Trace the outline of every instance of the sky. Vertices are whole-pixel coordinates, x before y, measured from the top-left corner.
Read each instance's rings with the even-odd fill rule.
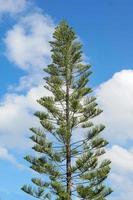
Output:
[[[42,79],[43,75],[42,68],[46,67],[50,60],[50,49],[48,41],[52,39],[52,34],[56,25],[64,18],[75,30],[83,46],[84,57],[85,61],[91,64],[93,73],[89,84],[92,86],[98,102],[104,112],[98,117],[97,122],[104,123],[106,127],[104,135],[110,143],[107,149],[107,157],[112,160],[112,169],[108,179],[110,185],[114,191],[112,195],[107,199],[112,200],[131,200],[133,195],[133,70],[132,66],[133,60],[133,0],[69,0],[65,1],[41,0],[0,0],[0,178],[0,200],[30,200],[34,199],[22,192],[20,189],[23,184],[30,183],[30,178],[34,176],[33,172],[29,170],[28,165],[23,158],[26,154],[31,153],[31,144],[29,138],[30,135],[29,128],[33,126],[38,126],[38,122],[34,117],[32,113],[40,108],[35,100],[47,94],[46,90],[42,87],[43,83]]]

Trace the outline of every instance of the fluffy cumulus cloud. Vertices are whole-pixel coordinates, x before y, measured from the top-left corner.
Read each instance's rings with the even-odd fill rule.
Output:
[[[122,70],[122,71],[115,73],[112,78],[100,85],[97,90],[96,93],[99,102],[104,111],[102,115],[100,117],[100,121],[101,121],[106,124],[106,135],[109,139],[111,141],[121,144],[133,140],[133,88],[133,70]]]
[[[21,169],[23,168],[23,166],[17,162],[16,158],[11,154],[10,154],[6,148],[0,146],[0,159],[9,161],[10,162],[16,166]]]
[[[112,185],[113,190],[114,188],[114,194],[113,192],[112,196],[110,196],[109,200],[124,200],[131,199],[133,195],[133,180],[132,182],[133,177],[132,174],[130,174],[127,176],[120,174],[116,173],[112,173],[110,176],[110,178]]]
[[[25,150],[30,144],[28,137],[29,137],[29,128],[35,126],[39,126],[37,119],[32,114],[41,107],[35,101],[44,95],[49,95],[49,92],[45,90],[40,82],[42,79],[42,67],[45,67],[48,63],[50,59],[50,50],[49,41],[51,38],[54,27],[54,24],[49,16],[44,16],[40,11],[36,11],[33,13],[28,14],[24,17],[20,18],[16,25],[15,25],[9,30],[7,32],[4,39],[6,50],[6,55],[9,60],[22,70],[24,70],[28,73],[24,77],[20,77],[20,81],[19,85],[12,87],[12,93],[8,93],[4,95],[0,102],[0,111],[1,115],[0,120],[0,159],[6,159],[14,164],[19,165],[15,159],[14,156],[9,153],[11,149],[20,149]],[[14,2],[10,0],[0,8],[1,12],[8,12],[8,7],[10,7],[10,13],[13,12],[15,13],[15,9],[18,11],[25,6],[27,1],[22,0]],[[18,94],[16,90],[21,90],[25,88],[25,94]],[[2,2],[0,1],[0,7]]]
[[[114,170],[120,170],[118,171],[124,173],[128,173],[132,172],[133,174],[133,154],[131,150],[128,150],[118,145],[113,145],[111,149],[107,150],[106,156],[112,160],[112,165]]]
[[[15,87],[15,90],[19,91],[24,89],[28,89],[39,84],[43,74],[42,72],[42,68],[46,67],[50,60],[50,48],[49,41],[51,40],[53,31],[54,29],[54,24],[52,20],[49,16],[44,15],[40,12],[39,11],[35,11],[35,12],[25,16],[21,18],[19,22],[15,25],[7,32],[5,37],[4,40],[6,48],[6,55],[8,59],[21,69],[27,71],[27,75],[23,77],[20,78],[20,83],[19,85]],[[13,88],[14,89],[14,85]]]
[[[114,194],[108,199],[115,200],[123,200],[130,199],[133,195],[133,189],[132,191],[133,185],[133,152],[130,145],[133,140],[133,103],[132,99],[133,95],[133,70],[123,70],[114,74],[112,78],[105,82],[100,85],[95,92],[98,98],[98,101],[103,110],[103,112],[98,120],[106,125],[105,135],[113,146],[107,150],[106,156],[112,160],[112,171],[109,178],[111,182],[112,187],[114,190]]]
[[[41,86],[37,86],[39,87],[34,87],[28,91],[26,95],[8,94],[7,94],[3,100],[0,105],[0,114],[1,112],[0,121],[0,145],[2,145],[7,148],[21,148],[24,150],[28,145],[29,147],[29,141],[27,137],[29,133],[28,129],[31,127],[35,126],[39,126],[37,119],[36,120],[32,113],[40,108],[39,104],[35,101],[44,95],[49,95],[48,91],[47,91]]]
[[[7,52],[7,56],[9,60],[14,62],[17,66],[24,70],[37,70],[40,68],[44,67],[47,63],[49,59],[50,53],[50,48],[49,41],[51,38],[54,27],[54,25],[50,17],[44,15],[38,12],[34,13],[26,16],[21,18],[21,19],[12,29],[8,31],[4,40],[6,45]]]
[[[6,13],[12,14],[16,14],[23,11],[26,7],[27,5],[27,0],[0,0],[0,14],[8,14]]]
[[[106,156],[112,160],[112,168],[111,173],[109,177],[109,179],[111,183],[112,189],[113,187],[114,192],[110,198],[108,199],[115,200],[123,200],[130,199],[133,194],[133,189],[132,191],[133,185],[133,154],[132,150],[128,150],[118,145],[115,145],[111,147],[113,148],[108,149],[107,152]]]

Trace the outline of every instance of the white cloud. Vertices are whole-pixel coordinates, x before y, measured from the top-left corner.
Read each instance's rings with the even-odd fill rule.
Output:
[[[30,72],[34,70],[35,71],[40,69],[41,68],[46,66],[48,62],[50,55],[50,48],[49,41],[51,38],[54,27],[54,25],[50,17],[44,15],[38,12],[34,13],[26,16],[21,18],[21,19],[12,29],[8,31],[4,40],[6,45],[8,59],[13,62],[19,67],[24,70],[30,70]]]
[[[111,148],[107,150],[106,156],[112,160],[112,171],[109,177],[110,182],[114,192],[109,198],[111,200],[123,200],[130,199],[133,195],[133,156],[133,152],[130,148],[130,144],[132,143],[133,139],[133,82],[133,70],[123,70],[114,74],[112,78],[105,82],[100,85],[96,91],[96,94],[98,98],[98,101],[104,112],[99,117],[98,122],[103,122],[106,126],[105,132],[109,142],[113,144]],[[119,145],[129,146],[129,149],[124,148]]]
[[[12,14],[16,14],[23,11],[26,7],[27,3],[27,0],[0,0],[0,14],[6,14],[4,13],[8,14],[6,13]]]
[[[7,148],[21,148],[24,150],[28,145],[29,147],[29,140],[27,137],[29,133],[28,129],[33,126],[37,126],[39,125],[37,120],[33,115],[34,112],[40,108],[39,104],[35,101],[44,95],[49,95],[49,92],[45,90],[46,89],[41,86],[36,86],[38,87],[34,87],[28,91],[26,95],[8,94],[7,94],[3,100],[0,105],[0,114],[1,112],[0,119],[0,145],[2,145]]]
[[[109,140],[119,144],[124,143],[128,141],[133,140],[133,70],[124,70],[117,73],[115,73],[111,79],[100,85],[96,91],[96,94],[98,98],[98,101],[104,112],[103,113],[99,118],[100,122],[103,122],[106,126],[106,135],[109,139]]]
[[[9,161],[14,162],[14,157],[10,154],[9,154],[8,150],[2,147],[0,147],[0,159],[8,160]]]
[[[10,89],[17,90],[15,91],[20,91],[24,89],[29,89],[34,86],[36,86],[42,82],[43,71],[42,68],[46,67],[50,60],[50,47],[49,42],[52,38],[52,34],[54,29],[54,24],[49,16],[44,16],[41,12],[37,11],[35,12],[30,14],[26,16],[21,18],[19,22],[10,29],[6,34],[4,41],[6,48],[6,55],[8,59],[21,69],[27,71],[27,75],[24,76],[20,78],[20,82],[19,85],[15,86],[10,86]]]
[[[0,102],[0,147],[2,144],[2,148],[0,148],[0,159],[7,159],[18,167],[22,167],[16,160],[14,156],[9,153],[10,149],[14,149],[25,150],[29,147],[30,143],[29,136],[29,128],[33,126],[35,127],[39,126],[38,120],[32,114],[41,107],[37,104],[36,100],[43,96],[49,95],[49,93],[43,86],[42,82],[42,78],[43,74],[42,67],[45,67],[50,59],[50,50],[49,41],[51,38],[54,27],[52,20],[47,16],[45,16],[38,11],[36,12],[21,18],[17,24],[13,26],[13,28],[6,33],[4,40],[6,48],[6,55],[10,61],[15,62],[16,66],[23,70],[27,71],[27,75],[20,78],[20,83],[16,86],[12,86],[12,93],[7,93]],[[21,90],[26,89],[25,94],[17,94],[16,90]]]
[[[112,148],[107,150],[106,154],[107,158],[110,158],[112,162],[113,169],[123,173],[128,173],[132,172],[133,174],[133,155],[132,151],[126,149],[121,147],[122,146],[117,145],[113,145]]]
[[[131,174],[127,176],[125,176],[121,174],[116,173],[112,173],[110,176],[110,180],[112,184],[112,187],[114,191],[110,197],[109,200],[123,200],[132,199],[133,193],[133,178],[132,174]]]
[[[7,149],[0,146],[0,159],[9,161],[10,162],[19,168],[21,169],[24,167],[20,164],[19,164],[14,156],[15,155],[10,154]]]
[[[105,156],[110,159],[111,159],[112,163],[111,169],[111,173],[108,178],[109,181],[111,186],[114,191],[112,195],[108,198],[111,200],[123,200],[130,199],[131,196],[133,196],[133,189],[132,191],[133,185],[133,155],[132,150],[128,150],[118,145],[114,145],[109,149],[108,149],[106,154]],[[126,193],[126,197],[125,195]]]

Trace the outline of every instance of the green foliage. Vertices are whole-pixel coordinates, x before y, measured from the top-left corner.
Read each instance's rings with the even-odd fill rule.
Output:
[[[110,171],[110,160],[104,160],[100,157],[105,153],[105,146],[109,143],[104,139],[102,138],[101,133],[104,129],[104,125],[94,125],[91,120],[102,112],[98,107],[96,102],[96,98],[92,96],[92,90],[88,85],[91,66],[83,63],[82,58],[81,44],[79,43],[73,30],[63,21],[57,26],[53,35],[53,41],[50,42],[51,48],[51,52],[52,64],[48,65],[44,70],[47,75],[44,79],[45,81],[45,88],[51,92],[51,96],[47,97],[43,97],[37,101],[42,107],[42,111],[38,111],[34,114],[40,121],[41,128],[31,128],[33,135],[29,138],[34,142],[33,150],[37,152],[36,156],[26,156],[25,159],[31,164],[30,168],[39,173],[41,178],[33,178],[32,183],[37,187],[27,186],[23,186],[22,190],[36,198],[44,200],[44,199],[69,200],[74,199],[76,195],[77,198],[87,200],[104,200],[113,191],[105,186],[104,181],[107,177]],[[83,134],[83,129],[87,133]]]

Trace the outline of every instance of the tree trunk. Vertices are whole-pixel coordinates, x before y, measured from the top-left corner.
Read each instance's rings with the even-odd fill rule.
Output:
[[[70,146],[71,145],[67,146],[67,191],[69,196],[68,199],[69,200],[71,199],[71,155]]]
[[[69,109],[69,83],[68,72],[67,74],[66,89],[66,118],[67,132],[67,136],[66,151],[66,174],[67,188],[68,196],[68,200],[71,200],[71,184],[72,186],[71,181],[71,148],[70,144],[71,138],[70,128]]]

